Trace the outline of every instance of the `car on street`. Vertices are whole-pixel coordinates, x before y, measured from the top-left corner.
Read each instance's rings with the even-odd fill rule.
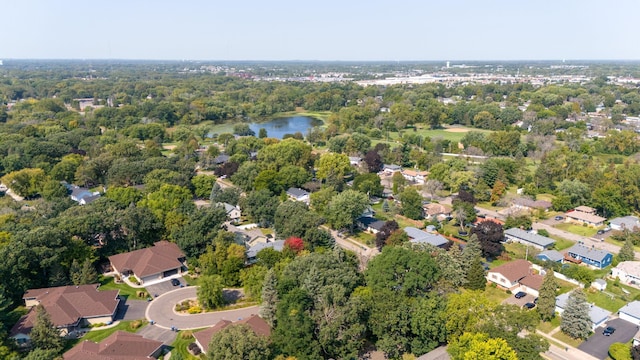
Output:
[[[555,218],[553,218],[557,221],[560,221],[564,219],[563,216],[555,216]]]
[[[606,336],[610,336],[614,333],[616,329],[613,327],[609,326],[603,330],[603,335]]]
[[[515,294],[515,298],[519,299],[525,297],[527,294],[524,292],[520,291]]]
[[[534,303],[528,302],[523,305],[523,307],[529,309],[533,309],[536,305]]]
[[[171,282],[172,285],[175,286],[180,286],[180,281],[177,279],[172,279]]]

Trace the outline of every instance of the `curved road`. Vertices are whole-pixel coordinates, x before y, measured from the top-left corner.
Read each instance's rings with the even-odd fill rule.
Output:
[[[211,326],[222,320],[236,321],[241,318],[244,318],[259,312],[259,306],[253,306],[239,309],[222,311],[200,314],[179,314],[174,311],[176,304],[187,299],[192,299],[197,297],[196,293],[197,287],[187,287],[179,289],[173,290],[152,300],[146,310],[145,315],[148,320],[153,320],[158,327],[169,329],[173,326],[181,330],[186,330],[207,327]]]

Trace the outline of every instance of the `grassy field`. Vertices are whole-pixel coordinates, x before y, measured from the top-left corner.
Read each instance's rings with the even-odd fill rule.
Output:
[[[575,234],[588,237],[592,237],[596,234],[597,230],[596,228],[569,223],[560,223],[553,226],[561,230],[567,231]]]
[[[548,334],[550,332],[554,329],[560,326],[561,320],[560,316],[555,316],[555,317],[550,320],[552,321],[547,322],[541,321],[538,326],[537,328],[543,332]]]
[[[558,250],[558,251],[566,249],[576,244],[572,241],[554,235],[550,235],[549,237],[555,240],[554,249]]]
[[[205,355],[201,355],[197,357],[192,355],[188,352],[187,347],[190,343],[194,342],[195,340],[192,335],[193,332],[198,330],[194,330],[192,331],[180,331],[178,334],[176,339],[171,345],[172,358],[178,354],[180,358],[187,360],[194,360],[205,359]]]
[[[129,286],[123,283],[121,284],[116,284],[113,277],[109,277],[101,276],[100,279],[101,286],[100,286],[99,290],[120,290],[119,295],[130,298],[135,299],[137,298],[137,291],[147,291],[144,289],[136,289]]]
[[[552,337],[569,345],[574,347],[578,347],[583,341],[580,339],[574,339],[565,334],[560,331],[553,335],[552,336]]]
[[[635,288],[615,283],[615,281],[607,280],[607,287],[605,291],[599,291],[592,289],[587,290],[586,293],[588,301],[593,303],[596,305],[612,312],[617,312],[620,308],[640,295],[640,290]],[[627,295],[624,291],[628,291]]]

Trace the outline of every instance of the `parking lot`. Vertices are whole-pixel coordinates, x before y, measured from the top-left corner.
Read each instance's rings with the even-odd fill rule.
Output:
[[[638,330],[637,326],[624,320],[619,319],[615,319],[607,322],[606,326],[611,326],[617,329],[611,336],[606,336],[602,334],[605,327],[600,327],[596,329],[594,334],[589,337],[589,338],[577,347],[579,349],[599,359],[606,359],[608,356],[608,350],[611,344],[616,342],[625,343],[629,342],[634,336]]]
[[[166,279],[168,280],[156,284],[150,285],[146,287],[147,292],[153,297],[156,297],[165,293],[169,291],[174,290],[180,288],[180,286],[175,286],[171,284],[171,279]],[[181,277],[177,278],[182,286],[186,286],[186,281]]]
[[[521,307],[526,303],[533,303],[535,298],[535,296],[528,294],[522,298],[519,299],[515,298],[515,293],[508,298],[503,301],[503,304],[513,304],[519,307]]]

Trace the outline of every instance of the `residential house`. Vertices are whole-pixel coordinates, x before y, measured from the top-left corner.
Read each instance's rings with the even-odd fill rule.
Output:
[[[640,230],[640,219],[635,216],[626,216],[624,217],[620,217],[609,220],[609,225],[611,229],[621,231],[626,230],[633,231]]]
[[[393,164],[383,164],[383,171],[385,175],[392,175],[397,172],[401,172],[402,169],[401,166]]]
[[[519,291],[523,291],[538,298],[540,289],[541,289],[544,278],[542,275],[536,274],[528,274],[523,278],[519,280],[520,286]]]
[[[382,228],[384,226],[385,222],[372,217],[364,216],[366,217],[359,217],[356,221],[357,226],[361,229],[369,232],[373,234],[377,234]]]
[[[536,256],[536,257],[541,260],[546,261],[563,263],[564,257],[561,253],[556,250],[546,250],[541,252]]]
[[[52,322],[59,330],[61,335],[66,335],[78,329],[92,324],[103,323],[111,323],[114,319],[120,300],[118,296],[119,290],[98,291],[99,284],[92,284],[88,285],[64,286],[48,288],[30,289],[22,296],[26,306],[31,308],[25,316],[21,317],[11,330],[10,335],[22,346],[28,345],[30,338],[29,334],[35,323],[36,317],[36,305],[42,305],[50,316]]]
[[[449,241],[445,238],[438,234],[429,233],[414,227],[405,227],[404,230],[407,234],[411,243],[416,244],[427,244],[432,245],[438,247],[442,247],[446,245]]]
[[[193,333],[196,345],[206,354],[209,349],[209,345],[213,336],[228,326],[232,326],[242,324],[248,325],[255,334],[259,336],[269,337],[271,333],[271,329],[267,322],[258,316],[256,315],[251,315],[250,317],[234,322],[226,320],[221,320],[212,327]]]
[[[536,210],[541,209],[547,212],[552,206],[551,202],[543,200],[534,200],[526,198],[515,198],[512,202],[512,207],[519,210],[532,211]]]
[[[225,210],[227,217],[228,220],[234,223],[239,223],[240,221],[241,215],[241,211],[238,205],[235,206],[227,203],[217,203],[217,205],[223,207]]]
[[[296,201],[300,201],[309,204],[310,200],[310,196],[309,192],[305,191],[304,189],[298,188],[292,188],[294,187],[287,189],[286,193],[288,197],[289,198]]]
[[[85,205],[90,203],[100,198],[100,192],[92,192],[88,189],[73,184],[69,184],[64,181],[60,183],[62,183],[67,189],[69,193],[70,198],[74,201],[81,205]]]
[[[229,161],[230,157],[229,155],[225,154],[221,154],[219,155],[213,159],[213,163],[216,165],[220,165],[224,164]]]
[[[607,285],[607,284],[606,280],[602,279],[596,279],[591,283],[590,287],[600,291],[604,291],[606,289]]]
[[[589,314],[593,332],[598,327],[603,325],[609,318],[611,312],[597,306],[590,304]],[[561,315],[566,308],[566,304],[571,293],[571,292],[556,296],[556,301],[555,312]]]
[[[577,263],[583,263],[599,269],[605,268],[611,264],[613,258],[612,254],[604,250],[596,249],[593,247],[588,247],[580,243],[579,243],[566,250],[565,260]]]
[[[411,169],[403,169],[405,170],[401,170],[401,172],[404,178],[408,181],[419,184],[424,184],[429,173],[428,171],[419,171]]]
[[[496,284],[499,287],[506,290],[514,291],[520,287],[519,281],[532,273],[531,268],[531,264],[527,261],[522,259],[518,259],[491,269],[487,272],[486,279],[491,282]]]
[[[447,217],[451,216],[452,210],[450,206],[442,204],[436,203],[428,203],[423,205],[423,209],[424,215],[427,220],[434,219],[441,221],[445,220]]]
[[[280,252],[284,249],[284,245],[285,241],[283,240],[275,240],[277,241],[265,242],[259,242],[252,246],[246,251],[247,263],[250,264],[257,262],[257,254],[262,250],[267,248],[271,248],[275,250]]]
[[[640,327],[640,301],[636,300],[627,304],[621,308],[620,308],[618,313],[620,319],[630,322]]]
[[[63,354],[62,359],[67,360],[129,360],[156,359],[160,357],[163,347],[163,343],[159,341],[144,338],[143,336],[123,331],[117,331],[98,343],[92,341],[86,340],[75,346]]]
[[[125,253],[110,256],[109,260],[114,271],[121,277],[134,276],[142,284],[148,285],[179,276],[186,270],[186,257],[176,244],[166,241],[159,241],[154,244],[154,246]]]
[[[566,221],[581,224],[587,224],[588,226],[597,227],[602,226],[606,220],[606,218],[601,217],[595,214],[596,210],[590,207],[586,206],[580,206],[571,211],[566,213]]]
[[[362,158],[360,157],[349,157],[350,165],[355,166],[359,166],[362,160]]]
[[[618,278],[622,283],[630,285],[640,286],[640,261],[623,261],[611,270],[611,276],[614,278]]]
[[[555,240],[538,234],[529,232],[518,228],[511,228],[504,231],[505,239],[508,242],[516,242],[531,246],[539,250],[544,250],[551,247],[555,244]]]

